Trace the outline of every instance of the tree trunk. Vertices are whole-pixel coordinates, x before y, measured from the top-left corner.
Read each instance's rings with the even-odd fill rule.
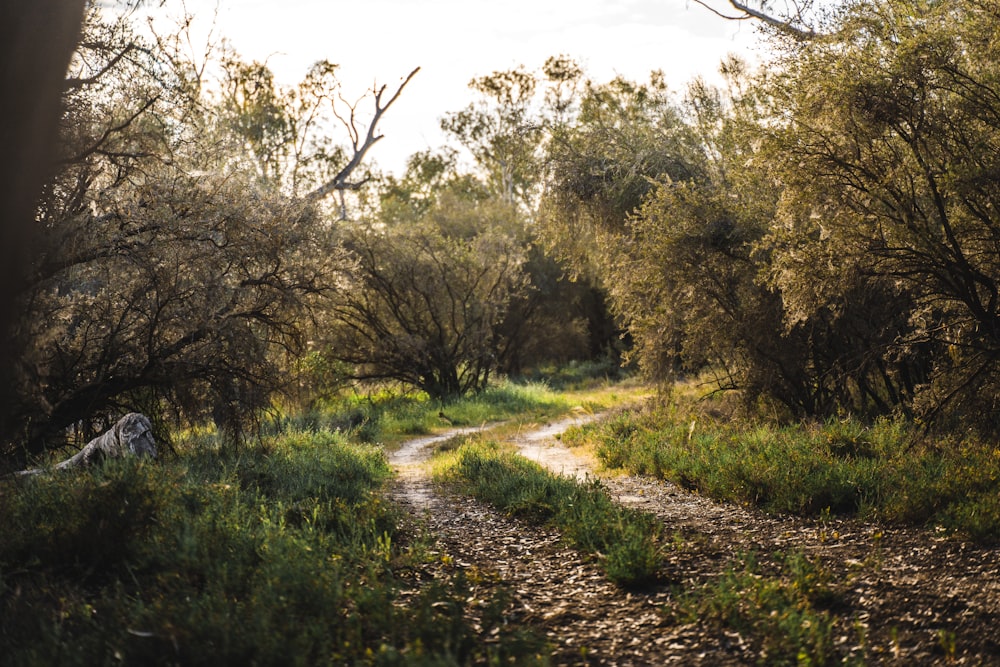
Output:
[[[53,466],[57,470],[88,466],[108,458],[143,457],[156,458],[157,453],[150,420],[144,415],[137,413],[128,413],[110,429],[90,442],[74,456]],[[17,472],[16,475],[30,475],[45,472],[44,467]]]

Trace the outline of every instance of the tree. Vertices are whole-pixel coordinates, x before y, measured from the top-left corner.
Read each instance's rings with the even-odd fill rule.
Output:
[[[408,159],[406,171],[402,177],[388,176],[383,178],[379,192],[378,217],[381,222],[388,225],[408,224],[419,220],[429,213],[442,198],[452,196],[464,201],[472,202],[489,200],[491,195],[487,186],[473,173],[463,173],[458,170],[458,150],[446,147],[436,151],[417,152]]]
[[[85,12],[85,0],[40,0],[32,3],[6,3],[0,15],[0,119],[0,151],[4,157],[0,180],[0,242],[3,254],[0,260],[0,331],[6,336],[14,316],[16,297],[35,253],[35,230],[31,222],[36,201],[52,171],[55,158],[61,96],[69,63],[77,44]],[[0,401],[5,401],[10,384],[6,369],[0,375]],[[0,353],[0,368],[9,369],[11,348],[5,345]]]
[[[270,70],[260,62],[246,63],[233,53],[227,53],[223,60],[223,94],[219,104],[221,130],[237,138],[246,164],[255,170],[259,181],[287,195],[317,202],[334,193],[338,194],[340,220],[348,219],[346,193],[358,190],[371,180],[370,174],[357,177],[368,151],[385,136],[378,132],[378,122],[420,69],[414,69],[387,98],[387,86],[374,87],[370,92],[374,109],[366,125],[362,121],[359,105],[367,96],[353,103],[345,99],[336,76],[338,66],[328,61],[319,61],[312,66],[304,79],[296,88],[284,89],[276,84]],[[350,141],[349,151],[334,142],[333,131],[343,129]]]
[[[319,67],[295,94],[251,95],[253,81],[265,88],[271,81],[266,70],[229,59],[229,97],[215,98],[200,78],[205,70],[173,51],[178,41],[164,36],[149,44],[132,32],[128,13],[106,24],[92,12],[65,83],[57,171],[48,182],[36,213],[41,250],[19,294],[19,313],[8,343],[15,354],[11,397],[0,414],[0,454],[19,458],[65,444],[68,426],[76,427],[84,439],[126,410],[140,410],[155,418],[171,412],[191,422],[211,418],[234,439],[252,411],[269,404],[271,395],[287,382],[287,359],[302,352],[321,300],[330,290],[342,257],[330,236],[320,203],[329,172],[311,168],[309,160],[331,143],[308,138],[318,131],[313,112],[329,81],[330,67]],[[320,159],[341,184],[358,185],[350,176],[378,135],[371,123],[363,140],[353,135],[352,152],[327,150]],[[376,93],[377,116],[391,104]],[[312,98],[300,105],[307,89]]]
[[[442,122],[442,128],[453,136],[470,151],[484,175],[490,192],[507,205],[529,205],[538,172],[537,153],[542,136],[542,128],[532,107],[538,83],[536,77],[522,67],[473,79],[468,86],[484,97],[461,111],[448,114]]]
[[[584,83],[576,114],[552,125],[552,135],[547,145],[545,186],[541,204],[542,235],[551,247],[556,247],[578,272],[595,274],[594,261],[600,262],[605,250],[614,250],[618,234],[626,231],[626,221],[653,189],[657,179],[683,181],[696,177],[703,169],[704,158],[696,139],[684,122],[681,110],[668,90],[661,74],[653,72],[648,83],[638,84],[619,77],[605,84]]]
[[[342,243],[354,263],[341,271],[327,334],[327,348],[335,359],[355,366],[357,379],[397,380],[422,389],[435,398],[449,398],[483,388],[497,367],[497,338],[511,299],[526,284],[523,272],[524,250],[508,232],[513,210],[507,205],[445,197],[420,221],[391,227],[363,226],[344,230]]]
[[[813,40],[821,34],[825,16],[818,15],[817,7],[820,3],[815,0],[788,0],[778,3],[767,0],[758,0],[747,2],[739,0],[728,0],[729,7],[737,12],[735,15],[726,12],[707,0],[693,0],[699,5],[719,16],[728,20],[741,21],[748,20],[759,21],[781,35],[791,37],[798,41]]]
[[[914,400],[929,420],[944,406],[952,406],[992,428],[997,426],[992,400],[1000,375],[1000,268],[997,172],[1000,72],[995,34],[1000,16],[995,3],[971,0],[954,2],[884,0],[849,5],[835,34],[806,44],[781,62],[784,73],[774,79],[775,117],[785,121],[774,125],[774,168],[787,187],[772,240],[781,250],[773,275],[794,317],[843,300],[848,279],[879,287],[891,300],[878,306],[910,301],[907,326],[900,328],[892,352],[923,367],[923,378],[899,380],[915,389],[928,376],[932,382]]]
[[[748,389],[751,368],[766,358],[772,367],[795,343],[782,334],[781,297],[757,283],[757,275],[766,259],[757,246],[772,218],[778,190],[765,174],[743,166],[755,158],[754,128],[757,99],[744,89],[746,73],[743,64],[733,59],[724,65],[731,85],[726,95],[698,80],[692,84],[684,104],[675,107],[671,116],[674,137],[684,137],[684,143],[660,144],[664,163],[679,165],[650,184],[639,205],[617,228],[621,238],[608,260],[608,282],[615,309],[628,323],[642,365],[653,379],[672,379],[678,371],[696,372],[709,365],[717,371],[722,388]]]
[[[611,352],[618,331],[610,320],[600,292],[586,281],[569,279],[564,265],[546,252],[538,240],[526,213],[516,209],[503,216],[505,232],[513,241],[526,249],[524,269],[527,283],[512,296],[505,316],[499,326],[493,352],[499,371],[509,375],[519,375],[527,368],[548,363],[590,358]],[[464,207],[510,208],[507,204],[498,203],[485,185],[474,174],[459,172],[456,150],[445,149],[436,153],[418,153],[410,158],[407,171],[401,178],[389,177],[384,184],[380,200],[378,220],[388,226],[419,224],[441,206],[454,207],[460,201]],[[474,233],[471,227],[465,234]]]

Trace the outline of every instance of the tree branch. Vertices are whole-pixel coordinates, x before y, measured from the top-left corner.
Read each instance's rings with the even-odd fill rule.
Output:
[[[59,164],[75,164],[81,162],[91,155],[101,150],[101,148],[110,138],[114,134],[122,132],[126,129],[157,102],[159,101],[161,95],[155,95],[146,102],[130,116],[118,125],[107,128],[102,135],[90,146],[73,156],[59,160]]]
[[[697,4],[707,9],[718,16],[727,20],[747,20],[752,19],[761,21],[799,40],[811,40],[818,37],[819,33],[810,28],[801,28],[795,25],[795,19],[801,19],[802,11],[797,11],[795,17],[787,19],[782,19],[752,7],[748,3],[737,0],[728,0],[729,4],[742,15],[732,16],[723,13],[711,6],[704,0],[692,0]]]
[[[65,81],[65,88],[68,90],[81,88],[87,85],[91,85],[98,82],[104,75],[110,71],[132,51],[139,50],[148,53],[148,49],[143,49],[137,44],[133,43],[128,45],[109,60],[100,70],[88,77],[68,77]]]
[[[360,165],[369,149],[385,135],[377,134],[377,125],[383,114],[398,98],[405,87],[421,68],[416,67],[406,78],[383,106],[382,98],[387,89],[384,85],[375,92],[375,112],[370,123],[366,134],[362,143],[356,124],[353,106],[351,110],[350,120],[344,120],[352,139],[353,155],[346,165],[330,180],[307,195],[308,200],[318,200],[335,191],[355,190],[361,187],[368,179],[356,183],[349,180],[352,173]]]

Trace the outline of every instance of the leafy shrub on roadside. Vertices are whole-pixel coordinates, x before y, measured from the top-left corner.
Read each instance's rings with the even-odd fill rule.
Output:
[[[290,433],[237,453],[181,452],[174,460],[146,463],[112,461],[94,469],[0,483],[0,662],[12,665],[177,664],[194,665],[377,664],[381,665],[497,663],[507,661],[531,665],[542,644],[505,623],[502,594],[473,602],[461,572],[444,573],[432,581],[415,575],[432,560],[419,541],[406,540],[397,527],[397,511],[379,492],[391,472],[380,449],[347,443],[339,433]]]

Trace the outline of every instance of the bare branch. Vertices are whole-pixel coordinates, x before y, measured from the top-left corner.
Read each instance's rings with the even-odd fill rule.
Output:
[[[721,18],[728,20],[747,20],[755,18],[748,14],[734,16],[725,14],[711,6],[703,0],[692,0],[697,4],[703,7]]]
[[[387,89],[384,85],[375,92],[375,112],[368,127],[364,140],[361,141],[355,118],[355,110],[352,106],[349,120],[341,119],[348,127],[352,140],[353,155],[349,161],[332,179],[307,195],[307,199],[318,200],[335,191],[351,190],[360,188],[366,181],[354,182],[349,180],[352,173],[360,165],[369,149],[385,136],[377,133],[377,125],[383,114],[398,98],[405,87],[421,68],[417,67],[411,72],[387,101],[383,104],[382,99]]]
[[[149,51],[140,47],[137,43],[129,44],[108,61],[102,68],[90,76],[86,77],[70,77],[65,80],[65,86],[67,90],[72,89],[76,89],[96,83],[106,74],[113,69],[127,56],[133,51],[139,50],[148,53]]]
[[[748,3],[737,0],[728,0],[729,4],[742,14],[735,16],[727,15],[712,7],[704,0],[692,0],[697,4],[707,9],[718,16],[727,20],[745,20],[752,19],[761,21],[799,40],[811,40],[818,37],[819,33],[810,28],[804,28],[796,26],[796,19],[802,20],[802,10],[796,6],[796,12],[794,17],[785,19],[769,14],[762,10],[751,7]]]

